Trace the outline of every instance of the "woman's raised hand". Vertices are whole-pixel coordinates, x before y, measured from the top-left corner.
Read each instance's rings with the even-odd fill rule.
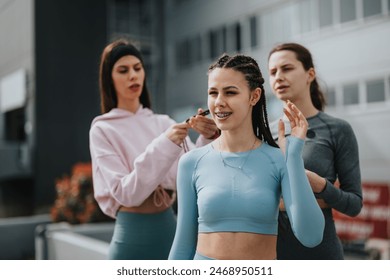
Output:
[[[291,102],[287,100],[287,106],[283,110],[286,116],[289,120],[291,128],[291,136],[299,138],[303,140],[305,139],[308,128],[308,123],[306,119],[298,108]],[[285,152],[285,147],[286,143],[285,134],[285,130],[284,123],[280,119],[278,129],[278,143],[284,154]]]
[[[291,130],[291,136],[294,136],[303,140],[305,140],[307,131],[308,129],[308,123],[306,119],[301,112],[292,102],[288,101],[287,102],[287,106],[284,110],[285,115],[286,115],[290,122]]]
[[[205,138],[209,139],[216,135],[217,132],[219,131],[213,119],[207,117],[202,115],[203,110],[199,107],[197,115],[194,116],[190,118],[188,122],[192,129],[194,130],[205,137]]]

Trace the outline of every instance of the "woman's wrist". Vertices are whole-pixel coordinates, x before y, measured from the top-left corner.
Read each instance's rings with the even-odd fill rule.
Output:
[[[325,189],[327,185],[327,180],[325,178],[321,178],[324,179],[320,181],[322,181],[320,185],[320,188],[316,188],[318,189],[314,192],[317,194],[318,194],[322,193]]]

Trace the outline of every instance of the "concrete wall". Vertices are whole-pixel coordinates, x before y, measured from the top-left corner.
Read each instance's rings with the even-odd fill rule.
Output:
[[[35,230],[37,226],[51,223],[51,219],[49,215],[41,215],[11,218],[0,218],[0,260],[27,260],[35,258]]]
[[[40,260],[44,259],[55,260],[78,260],[107,259],[108,257],[109,244],[113,233],[114,223],[99,223],[93,224],[71,225],[67,223],[57,223],[42,226],[38,229],[35,242],[36,250],[36,259]]]

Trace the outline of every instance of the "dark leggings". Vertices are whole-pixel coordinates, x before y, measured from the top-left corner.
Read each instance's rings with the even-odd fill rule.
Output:
[[[313,248],[309,248],[304,246],[298,241],[293,232],[291,226],[287,213],[284,211],[280,211],[278,221],[277,257],[277,259],[286,260],[340,260],[344,259],[343,248],[340,240],[337,235],[332,213],[330,207],[322,210],[325,218],[325,226],[323,240],[319,245]]]
[[[124,212],[118,212],[116,219],[113,236],[110,244],[109,255],[109,259],[126,260],[166,260],[168,257],[175,233],[176,225],[176,219],[172,209],[169,209],[162,212],[154,214],[143,214]]]

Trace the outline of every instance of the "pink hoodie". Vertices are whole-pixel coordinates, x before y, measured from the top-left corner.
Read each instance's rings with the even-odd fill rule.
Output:
[[[93,181],[95,198],[104,213],[114,218],[118,209],[121,205],[127,207],[139,206],[159,185],[167,189],[176,189],[176,183],[177,165],[179,156],[183,154],[183,148],[170,141],[164,133],[175,121],[165,115],[154,114],[151,110],[141,106],[135,114],[126,110],[115,108],[109,112],[95,118],[91,124],[90,135],[90,148],[93,172]],[[212,141],[200,136],[197,140],[196,146],[202,146]],[[195,147],[188,136],[186,140],[190,150]]]

